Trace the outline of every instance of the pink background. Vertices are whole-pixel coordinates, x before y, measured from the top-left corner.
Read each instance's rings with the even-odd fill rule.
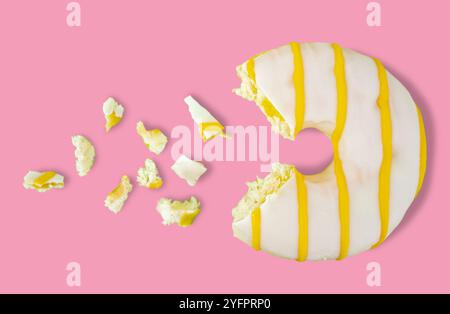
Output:
[[[450,133],[448,87],[450,47],[447,42],[449,1],[382,1],[382,27],[372,29],[366,25],[366,1],[276,1],[225,1],[81,1],[82,27],[73,29],[66,25],[66,1],[11,1],[0,2],[0,59],[1,133],[0,288],[0,292],[106,292],[251,293],[359,292],[366,293],[393,292],[450,292],[450,275],[448,181],[450,159],[448,137]],[[170,143],[163,154],[156,157],[148,152],[135,132],[135,122],[141,119],[149,125],[162,128],[167,134],[177,125],[193,126],[182,99],[189,94],[195,95],[227,125],[267,125],[266,120],[255,106],[233,95],[230,91],[240,83],[234,73],[235,66],[256,53],[294,40],[303,41],[332,41],[378,57],[406,84],[423,111],[428,136],[429,154],[428,170],[423,190],[400,227],[387,242],[377,249],[341,262],[300,263],[276,258],[253,250],[234,238],[231,231],[231,211],[246,190],[245,183],[260,175],[259,162],[206,162],[209,171],[194,188],[189,187],[171,171]],[[104,197],[118,182],[122,173],[133,177],[146,157],[154,157],[166,182],[160,191],[149,191],[136,186],[122,212],[116,216],[103,207]],[[295,163],[304,171],[316,171],[332,156],[329,144],[318,132],[306,132],[302,139],[294,143],[281,142],[281,161]],[[154,208],[159,197],[185,197],[195,195],[202,201],[203,211],[192,228],[164,227]],[[66,186],[63,190],[40,193],[22,188],[22,178],[29,169],[54,169],[66,175]],[[95,143],[98,156],[92,172],[81,179],[75,172],[71,134],[85,134]],[[111,94],[126,106],[125,120],[107,135],[103,129],[102,102]],[[382,269],[382,286],[373,288],[366,286],[366,264],[372,261],[380,262]],[[72,260],[81,264],[82,287],[67,287],[65,266]]]

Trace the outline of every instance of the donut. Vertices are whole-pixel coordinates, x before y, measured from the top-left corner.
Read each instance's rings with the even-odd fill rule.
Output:
[[[333,43],[298,43],[294,42],[257,55],[237,67],[237,74],[242,83],[235,93],[248,100],[255,102],[270,122],[273,130],[286,139],[293,140],[304,128],[316,128],[329,138],[333,148],[333,159],[326,169],[319,173],[305,176],[292,165],[273,163],[271,174],[248,184],[248,191],[233,210],[233,220],[232,227],[234,236],[255,249],[281,257],[299,261],[336,259],[341,260],[379,246],[401,222],[406,212],[420,191],[426,170],[426,135],[421,113],[407,89],[387,70],[379,60]]]

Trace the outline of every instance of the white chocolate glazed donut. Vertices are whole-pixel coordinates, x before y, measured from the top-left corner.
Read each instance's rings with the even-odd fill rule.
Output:
[[[426,163],[426,145],[425,132],[420,111],[407,90],[393,75],[386,71],[380,61],[335,44],[319,43],[291,43],[258,55],[239,66],[236,70],[243,83],[235,93],[258,104],[272,125],[273,129],[286,138],[293,140],[302,129],[311,127],[319,130],[329,137],[333,146],[334,155],[333,162],[321,173],[313,175],[302,175],[293,166],[274,164],[272,173],[265,178],[249,184],[249,191],[233,210],[233,232],[236,237],[251,246],[281,257],[302,261],[307,260],[340,259],[368,250],[381,244],[401,221],[420,189],[424,178]]]

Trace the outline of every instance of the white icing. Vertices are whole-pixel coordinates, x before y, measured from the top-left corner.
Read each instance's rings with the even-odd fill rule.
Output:
[[[295,128],[295,90],[293,89],[292,78],[294,68],[291,49],[289,45],[273,50],[269,51],[261,55],[255,59],[255,76],[257,84],[263,93],[275,107],[288,124],[292,135]]]
[[[390,91],[391,114],[393,138],[393,151],[390,193],[394,196],[390,200],[390,208],[394,208],[397,210],[391,212],[391,222],[389,226],[389,234],[399,224],[411,203],[413,202],[415,195],[419,179],[420,143],[420,133],[418,116],[415,103],[408,91],[395,77],[388,73],[388,79]]]
[[[268,196],[265,202],[260,206],[261,214],[261,249],[270,253],[276,254],[284,257],[293,259],[297,258],[298,238],[298,214],[296,180],[294,175],[279,189],[278,193]]]
[[[326,134],[331,134],[334,129],[336,116],[336,99],[337,95],[336,88],[336,82],[334,74],[334,54],[333,50],[329,44],[321,43],[302,43],[300,46],[303,60],[304,76],[305,106],[304,123],[304,128],[311,127],[316,127]]]
[[[184,155],[180,155],[176,162],[172,165],[171,169],[181,178],[185,180],[190,186],[194,186],[197,182],[200,177],[207,171],[206,167],[198,161],[194,161],[190,159]]]

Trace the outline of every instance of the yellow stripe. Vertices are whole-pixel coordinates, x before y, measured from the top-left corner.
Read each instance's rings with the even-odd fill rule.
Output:
[[[347,184],[339,153],[339,142],[345,125],[347,110],[347,90],[345,72],[345,62],[341,47],[336,44],[332,44],[335,57],[335,63],[334,72],[336,81],[337,95],[337,112],[335,129],[331,137],[331,141],[333,146],[334,156],[334,167],[338,189],[339,205],[340,231],[340,253],[338,259],[342,259],[347,256],[349,244],[349,198]]]
[[[247,74],[249,78],[252,82],[253,83],[252,86],[253,92],[256,93],[256,81],[255,64],[255,60],[256,59],[252,58],[247,61],[247,66],[246,64],[247,70]]]
[[[42,186],[46,183],[56,175],[56,173],[52,171],[47,171],[42,173],[41,174],[41,175],[34,180],[33,185],[38,186]]]
[[[199,123],[199,131],[201,135],[203,140],[205,141],[207,140],[204,134],[204,133],[206,130],[213,131],[217,131],[219,132],[212,137],[214,137],[219,134],[223,135],[224,126],[218,122],[216,121],[212,122],[203,122]]]
[[[380,222],[381,226],[380,235],[378,242],[374,244],[372,248],[376,247],[384,241],[387,235],[389,226],[389,213],[390,191],[390,180],[392,156],[392,130],[389,103],[389,90],[386,71],[380,60],[374,58],[375,63],[377,68],[380,85],[379,90],[379,96],[377,102],[380,111],[381,123],[381,132],[383,155],[379,175],[379,202]]]
[[[261,219],[260,208],[258,207],[252,211],[251,217],[252,227],[252,247],[256,250],[260,250],[260,246],[261,228]]]
[[[293,71],[293,82],[295,93],[295,111],[296,123],[294,132],[294,136],[298,134],[302,128],[304,119],[305,105],[304,80],[304,72],[302,56],[299,43],[293,42],[290,45],[292,49],[294,70]],[[308,254],[308,222],[307,199],[306,185],[305,184],[303,175],[296,170],[297,195],[298,209],[298,226],[299,230],[298,237],[298,261],[306,261]]]
[[[293,82],[295,93],[295,111],[296,123],[294,132],[294,136],[299,133],[302,128],[304,119],[305,105],[304,79],[304,74],[303,61],[299,43],[293,42],[290,45],[292,50],[294,67],[293,76]]]
[[[422,115],[418,107],[416,105],[418,115],[420,134],[420,155],[419,176],[419,180],[416,192],[416,197],[418,194],[422,186],[426,170],[427,156],[427,147],[425,129],[424,127]]]
[[[284,118],[282,116],[270,101],[265,95],[261,103],[259,104],[262,110],[267,117],[277,117],[280,121],[285,122]],[[256,80],[255,65],[255,60],[254,58],[247,60],[247,74],[249,78],[252,82],[252,92],[256,94],[257,90],[256,87],[257,84]]]
[[[225,128],[218,122],[214,121],[215,122],[201,122],[199,126],[203,133],[206,129],[211,128],[222,130]]]
[[[307,193],[306,186],[304,181],[304,177],[301,173],[296,170],[297,195],[298,209],[298,226],[299,230],[298,237],[298,256],[297,261],[306,261],[308,254],[308,220],[307,197]]]

